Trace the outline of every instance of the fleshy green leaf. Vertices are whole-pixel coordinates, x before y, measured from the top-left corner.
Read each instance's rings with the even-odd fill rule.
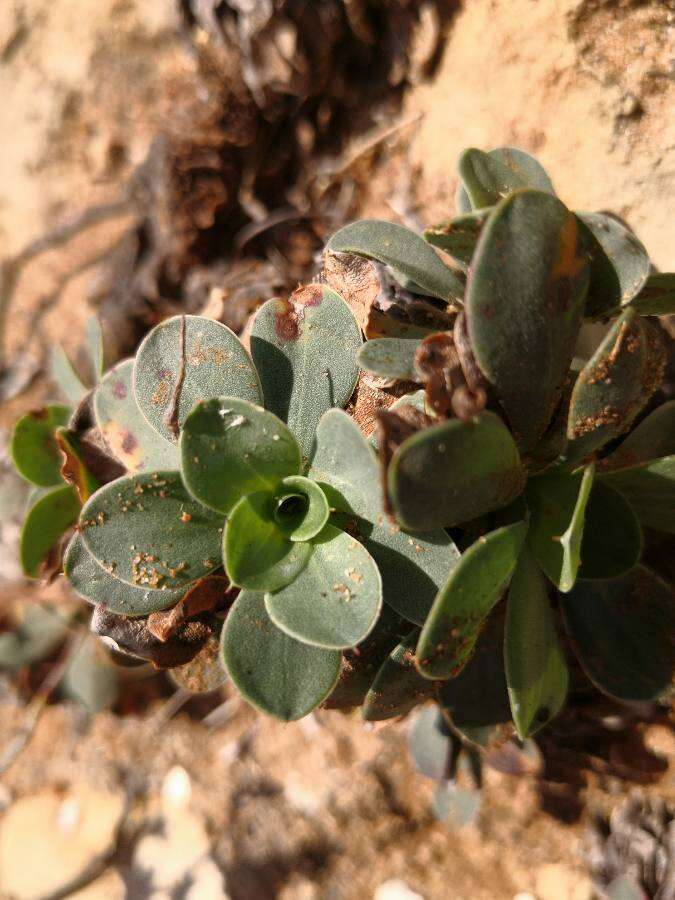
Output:
[[[50,373],[52,378],[72,406],[77,406],[87,393],[87,389],[75,371],[71,362],[63,349],[60,345],[55,345],[52,349],[50,364]]]
[[[525,548],[521,554],[509,588],[504,646],[506,675],[513,720],[520,738],[524,739],[538,730],[558,713],[565,700],[569,677],[564,655],[556,630],[547,592],[546,582],[530,552]]]
[[[92,370],[92,383],[95,384],[99,382],[104,371],[104,350],[103,335],[100,322],[97,316],[93,315],[88,319],[85,328],[85,335],[87,348]]]
[[[20,557],[22,568],[27,576],[38,577],[41,563],[48,557],[49,553],[69,527],[76,523],[80,507],[80,502],[74,489],[69,485],[63,485],[52,489],[40,496],[29,509],[24,520],[20,540]]]
[[[382,604],[382,580],[376,564],[362,545],[352,537],[331,525],[327,525],[324,530],[313,543],[313,552],[306,566],[294,581],[275,593],[268,593],[265,597],[266,608],[273,622],[287,634],[306,643],[331,649],[354,647],[368,635],[376,623]]]
[[[35,485],[47,487],[62,483],[61,473],[62,456],[55,438],[55,429],[67,424],[70,416],[70,408],[62,405],[51,405],[38,410],[27,413],[16,423],[12,437],[10,449],[14,466],[22,477]]]
[[[309,457],[317,425],[324,412],[332,407],[346,406],[356,386],[359,371],[355,353],[363,342],[357,320],[347,304],[338,294],[323,285],[311,284],[295,292],[288,300],[278,299],[269,300],[257,312],[251,332],[251,349],[262,383],[266,407],[287,423],[297,438],[304,455]]]
[[[480,538],[463,553],[437,597],[421,633],[417,649],[418,668],[421,674],[429,678],[443,679],[457,676],[470,658],[483,622],[506,588],[513,572],[527,532],[527,524],[523,521],[496,529]]]
[[[604,579],[617,577],[629,571],[640,560],[643,542],[640,524],[632,508],[619,492],[608,486],[604,481],[596,479],[591,492],[585,515],[585,525],[581,553],[582,562],[579,572],[579,577],[585,579]],[[670,508],[675,509],[675,504]]]
[[[383,514],[378,466],[376,456],[353,419],[341,410],[330,410],[321,417],[316,433],[316,441],[309,474],[311,478],[325,487],[331,505],[343,511],[352,513],[373,523],[380,521]]]
[[[675,273],[656,273],[649,276],[640,293],[630,301],[630,305],[641,315],[666,315],[675,314]]]
[[[660,383],[665,363],[663,340],[653,326],[628,308],[616,321],[592,357],[586,364],[577,379],[571,397],[567,431],[569,442],[566,455],[569,461],[581,460],[627,430],[638,413],[646,404]]]
[[[440,706],[452,727],[465,741],[482,748],[491,745],[496,738],[509,733],[505,727],[512,720],[504,668],[504,615],[501,606],[489,616],[478,637],[473,654],[458,676],[438,684],[438,698]]]
[[[87,548],[98,562],[118,579],[132,585],[158,590],[186,585],[220,566],[223,518],[199,504],[187,493],[177,472],[163,471],[124,476],[102,487],[83,507],[80,519],[80,528]]]
[[[412,624],[423,625],[437,595],[460,556],[457,547],[445,530],[441,529],[420,533],[406,532],[383,516],[379,520],[381,524],[373,525],[363,519],[343,514],[336,514],[333,518],[335,524],[352,534],[364,545],[375,561],[382,576],[384,602]]]
[[[428,243],[443,250],[460,263],[464,268],[468,268],[480,235],[489,216],[492,211],[492,206],[463,214],[424,231],[424,238]]]
[[[268,617],[262,594],[243,591],[228,614],[222,631],[221,652],[224,665],[235,687],[248,702],[263,712],[283,721],[297,720],[308,714],[329,695],[337,681],[341,660],[340,651],[328,650],[299,642],[278,629]]]
[[[603,691],[622,700],[654,700],[672,695],[675,667],[675,647],[672,637],[675,632],[675,595],[671,587],[648,569],[638,565],[623,577],[605,581],[578,581],[573,591],[560,598],[566,627],[581,663],[590,679]]]
[[[538,563],[551,581],[563,592],[569,591],[575,583],[582,558],[582,540],[584,533],[585,514],[594,479],[594,466],[589,466],[581,473],[550,473],[530,479],[527,484],[526,495],[531,517],[528,540]]]
[[[131,472],[179,468],[179,455],[177,446],[164,438],[151,428],[137,406],[134,396],[132,382],[134,359],[129,359],[115,365],[100,381],[94,393],[94,410],[97,424],[113,455]]]
[[[458,165],[462,186],[463,196],[460,191],[458,206],[462,212],[491,206],[515,191],[530,188],[551,194],[555,193],[549,177],[539,162],[526,152],[516,148],[500,147],[486,153],[474,148],[467,149],[460,156]]]
[[[543,434],[554,412],[572,358],[582,317],[588,280],[588,261],[580,242],[576,219],[556,197],[546,193],[529,190],[514,194],[500,203],[485,226],[473,259],[466,295],[466,310],[468,329],[477,363],[485,376],[493,385],[520,446],[529,450]]]
[[[366,342],[360,349],[357,355],[358,362],[362,368],[383,378],[403,380],[418,380],[415,372],[414,363],[415,355],[422,341],[416,339],[394,338],[377,338]]]
[[[227,674],[220,660],[220,643],[215,635],[211,635],[202,648],[191,661],[183,665],[170,668],[168,674],[171,681],[179,687],[192,693],[206,693],[216,690],[227,681]]]
[[[333,235],[326,246],[328,250],[351,253],[378,261],[399,270],[432,296],[447,300],[460,301],[464,292],[464,286],[461,280],[440,258],[424,239],[414,232],[398,224],[376,219],[364,219],[345,226]]]
[[[637,466],[659,458],[675,454],[675,400],[671,400],[658,407],[645,417],[612,453],[602,461],[603,467],[612,471]]]
[[[324,708],[346,710],[362,705],[366,695],[378,671],[393,649],[408,633],[410,625],[387,607],[383,606],[381,613],[375,626],[366,639],[356,648],[347,649],[342,653],[343,661],[338,683],[324,704]]]
[[[68,545],[64,558],[64,572],[76,594],[93,604],[105,606],[107,611],[115,614],[127,616],[145,616],[153,612],[171,607],[180,600],[185,592],[185,588],[156,590],[130,585],[121,581],[101,567],[88,550],[80,534],[75,532]]]
[[[301,472],[300,450],[292,433],[275,415],[249,402],[233,397],[221,397],[198,403],[185,420],[180,442],[182,473],[185,485],[193,496],[211,509],[228,514],[243,496],[258,491],[274,492],[283,478]]]
[[[583,242],[591,259],[590,281],[585,314],[593,318],[604,316],[616,311],[635,297],[646,283],[650,269],[650,261],[644,246],[633,233],[614,217],[603,213],[578,213]]]
[[[415,649],[420,629],[414,629],[402,642],[395,647],[382,665],[365,698],[362,709],[363,718],[367,721],[380,721],[405,715],[418,705],[434,695],[436,688],[435,683],[422,677],[415,666]]]
[[[249,355],[233,331],[223,324],[200,316],[187,315],[169,318],[152,329],[140,344],[136,357],[133,376],[135,399],[142,413],[151,426],[167,440],[176,440],[177,431],[197,402],[214,397],[233,396],[259,405],[263,400],[259,378]],[[179,397],[176,404],[174,395],[177,390]]]
[[[628,502],[643,525],[670,533],[675,533],[675,454],[653,461],[645,465],[609,473],[602,475],[602,482],[621,494]]]
[[[273,495],[265,492],[255,492],[241,498],[232,511],[227,521],[224,537],[224,557],[227,574],[234,585],[253,590],[278,590],[295,580],[308,563],[313,551],[311,543],[291,541],[274,519],[275,499]]]
[[[320,533],[328,521],[330,511],[324,491],[314,482],[302,476],[291,476],[283,479],[278,490],[275,518],[280,528],[291,541],[308,541]]]
[[[388,491],[397,519],[405,528],[422,531],[459,524],[507,505],[520,494],[525,480],[525,474],[512,436],[495,413],[484,412],[468,423],[453,419],[414,434],[403,442],[393,455],[388,474]]]

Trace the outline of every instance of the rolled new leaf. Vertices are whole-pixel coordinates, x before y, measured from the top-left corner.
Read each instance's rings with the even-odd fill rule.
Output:
[[[640,318],[630,306],[616,321],[594,354],[579,374],[571,396],[567,432],[569,443],[566,453],[568,461],[577,461],[586,457],[626,431],[657,388],[662,378],[665,364],[665,354],[663,340],[655,328],[647,321]]]
[[[342,655],[337,651],[311,646],[297,641],[276,627],[267,614],[262,593],[243,591],[228,614],[222,631],[221,644],[221,657],[226,670],[236,688],[247,701],[263,712],[283,721],[292,721],[304,717],[322,702],[331,692],[337,681]]]
[[[288,300],[271,299],[257,311],[251,333],[252,355],[261,378],[266,407],[287,424],[296,437],[306,458],[310,455],[317,425],[325,410],[346,405],[356,387],[359,369],[355,356],[362,343],[361,331],[352,310],[339,295],[325,285],[311,284],[297,290]]]
[[[22,528],[19,548],[21,565],[25,574],[32,577],[38,577],[42,563],[46,561],[53,548],[57,545],[64,534],[77,520],[81,505],[75,489],[69,485],[63,485],[43,492],[27,511]]]
[[[380,721],[405,715],[418,705],[435,695],[436,683],[420,676],[415,664],[415,649],[420,629],[414,629],[403,641],[394,648],[379,670],[365,698],[362,709],[363,718],[367,721]]]
[[[234,585],[251,590],[279,590],[296,579],[309,562],[313,549],[311,543],[291,541],[275,519],[275,497],[267,492],[255,492],[242,498],[232,510],[226,524],[223,545],[223,555],[227,574]]]
[[[448,301],[461,302],[464,292],[462,280],[446,265],[424,239],[409,229],[397,224],[377,219],[364,219],[345,226],[333,235],[327,245],[327,250],[351,253],[381,262],[394,268],[409,278],[429,295]]]
[[[223,518],[195,501],[186,491],[178,472],[164,471],[124,476],[100,488],[83,507],[80,518],[80,529],[87,548],[97,561],[119,579],[129,584],[156,590],[182,587],[211,572],[221,564],[221,549]]]
[[[557,633],[548,595],[546,582],[530,551],[525,549],[519,559],[509,588],[504,646],[505,668],[512,715],[519,737],[523,740],[541,728],[560,711],[566,697],[569,677],[564,655]]]
[[[55,486],[62,482],[61,471],[62,455],[55,437],[56,428],[67,425],[70,415],[70,408],[57,403],[28,413],[19,419],[14,428],[11,441],[10,451],[15,468],[23,478],[35,485],[43,487]]]
[[[135,399],[146,420],[165,439],[175,441],[180,427],[197,402],[211,397],[232,396],[257,404],[262,403],[262,393],[258,375],[250,357],[233,331],[223,324],[200,316],[187,315],[173,317],[162,322],[147,334],[137,350],[133,376]]]
[[[552,194],[556,194],[546,172],[538,161],[528,153],[517,148],[502,147],[486,152],[471,147],[461,153],[458,164],[461,183],[458,192],[458,208],[460,212],[468,212],[473,209],[491,206],[515,191],[531,188]]]
[[[578,581],[573,591],[561,597],[561,605],[566,628],[579,659],[589,678],[603,691],[622,700],[655,700],[671,696],[675,671],[675,649],[672,637],[675,632],[675,595],[671,586],[643,566],[637,566],[623,577],[604,581]]]
[[[355,646],[366,638],[376,624],[382,605],[382,580],[376,564],[365,548],[350,535],[328,524],[312,544],[312,552],[306,565],[293,581],[279,590],[265,595],[265,605],[270,618],[281,630],[300,641],[329,649],[341,649]]]
[[[494,413],[485,411],[468,422],[452,419],[414,434],[403,442],[394,453],[389,467],[387,484],[390,500],[398,521],[404,528],[421,531],[453,526],[506,506],[521,493],[526,477],[516,446],[508,430]]]
[[[81,535],[77,531],[70,540],[64,556],[64,572],[75,592],[92,604],[104,606],[111,613],[126,616],[145,616],[157,611],[169,608],[178,602],[185,592],[185,588],[157,590],[131,585],[121,581],[102,567],[88,551]]]
[[[675,533],[675,454],[663,458],[654,460],[644,465],[602,475],[602,483],[622,495],[643,525],[669,533]]]
[[[136,404],[133,389],[133,377],[134,359],[129,359],[119,363],[103,376],[95,390],[93,402],[96,422],[113,455],[131,472],[178,468],[179,462],[178,448],[149,425]]]
[[[284,477],[300,474],[302,464],[299,446],[294,436],[279,418],[261,407],[235,397],[220,397],[198,403],[185,420],[180,439],[181,467],[184,482],[191,494],[201,503],[224,514],[229,514],[238,502],[249,493],[260,491],[274,493]]]
[[[579,239],[577,220],[558,199],[547,193],[528,190],[510,195],[497,206],[484,229],[474,256],[466,294],[467,325],[475,358],[483,374],[494,387],[518,444],[523,449],[530,450],[544,432],[552,417],[572,358],[583,313],[588,280],[588,259]]]
[[[457,677],[470,658],[485,619],[508,585],[527,533],[527,524],[523,521],[497,529],[480,538],[463,553],[436,599],[421,633],[417,648],[417,664],[421,675],[431,679],[443,679]]]
[[[643,245],[631,231],[613,216],[603,213],[578,213],[582,238],[591,259],[590,282],[585,311],[585,315],[592,318],[598,318],[612,314],[635,298],[646,283],[651,266],[648,254]]]

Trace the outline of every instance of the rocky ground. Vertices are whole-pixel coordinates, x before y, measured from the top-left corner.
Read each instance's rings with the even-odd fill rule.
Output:
[[[0,897],[159,897],[309,900],[376,897],[380,900],[502,899],[589,900],[594,895],[586,861],[587,826],[595,811],[612,809],[633,786],[673,800],[674,733],[663,720],[604,743],[573,776],[560,762],[541,777],[518,778],[489,771],[478,823],[456,830],[430,814],[431,784],[411,769],[406,750],[407,723],[373,731],[355,720],[324,712],[296,726],[265,722],[225,689],[205,702],[184,705],[157,695],[150,706],[92,718],[68,702],[46,706],[25,746],[4,773],[0,790]],[[363,130],[344,134],[341,146],[316,157],[310,177],[297,176],[293,189],[258,208],[242,176],[237,202],[260,227],[304,191],[323,217],[314,232],[329,230],[324,193],[353,214],[375,214],[419,225],[452,213],[456,158],[462,147],[516,144],[536,153],[549,170],[562,198],[576,208],[611,209],[629,220],[661,269],[675,268],[675,133],[674,4],[660,0],[560,0],[473,0],[462,5],[424,3],[408,48],[404,91],[389,72],[397,102],[378,105]],[[44,369],[47,348],[55,339],[77,354],[84,320],[97,308],[106,311],[110,357],[131,338],[124,297],[110,280],[110,260],[129,252],[128,235],[138,221],[138,207],[126,203],[127,185],[158,135],[195,129],[198,117],[179,121],[175,110],[211,102],[199,94],[197,48],[214,41],[206,20],[186,24],[183,4],[119,0],[8,0],[0,5],[0,253],[4,290],[0,294],[1,428],[7,429],[18,414],[49,394]],[[224,293],[213,296],[213,265],[203,279],[207,291],[188,295],[216,303],[226,319],[240,325],[247,311],[310,266],[313,245],[302,228],[294,229],[294,245],[258,252],[256,276],[243,296],[228,288],[228,266],[221,271]],[[26,695],[3,681],[0,751],[3,759],[27,724]],[[178,300],[172,295],[143,307],[148,321]],[[100,211],[72,230],[62,228],[90,208]],[[4,600],[24,587],[5,581]],[[49,232],[59,236],[44,247],[33,243]],[[173,221],[162,221],[163,234],[174,235]],[[295,122],[300,146],[309,131]],[[231,270],[246,263],[241,252]]]

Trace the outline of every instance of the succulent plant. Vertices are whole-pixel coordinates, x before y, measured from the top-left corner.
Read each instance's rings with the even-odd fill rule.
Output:
[[[539,164],[522,151],[502,147],[489,153],[468,149],[460,159],[459,215],[419,235],[397,224],[368,219],[345,226],[327,242],[321,279],[260,307],[250,327],[250,352],[228,327],[206,318],[182,314],[161,322],[146,335],[135,356],[101,375],[99,341],[91,335],[98,384],[82,398],[62,357],[58,367],[78,408],[67,426],[65,408],[53,405],[18,422],[12,447],[22,476],[49,490],[28,509],[22,541],[22,560],[29,576],[54,566],[59,537],[73,527],[62,566],[74,590],[96,607],[91,628],[116,648],[184,674],[180,683],[211,689],[228,677],[249,703],[282,720],[298,719],[317,707],[360,711],[367,721],[395,719],[430,699],[438,705],[415,728],[414,745],[457,759],[457,741],[486,758],[512,737],[524,742],[561,710],[568,692],[572,652],[596,687],[621,700],[665,700],[673,692],[675,599],[672,585],[643,563],[643,546],[654,530],[675,533],[675,401],[658,404],[666,347],[654,315],[675,312],[675,274],[655,274],[641,242],[610,214],[569,212]],[[585,320],[606,322],[606,334],[589,360],[574,355]],[[445,785],[439,806],[460,822],[473,817],[477,804]],[[510,745],[518,760],[496,765],[526,768],[528,744]],[[453,765],[422,765],[451,776]]]

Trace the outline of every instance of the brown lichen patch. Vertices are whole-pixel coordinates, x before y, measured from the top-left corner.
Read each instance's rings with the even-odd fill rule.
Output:
[[[164,407],[168,401],[170,395],[171,385],[172,381],[165,377],[161,380],[159,382],[151,397],[151,403],[155,406],[159,406]]]
[[[219,366],[226,364],[231,359],[231,353],[222,347],[216,346],[204,346],[200,337],[198,337],[187,354],[187,364],[193,367],[197,367],[206,363],[210,363]]]

